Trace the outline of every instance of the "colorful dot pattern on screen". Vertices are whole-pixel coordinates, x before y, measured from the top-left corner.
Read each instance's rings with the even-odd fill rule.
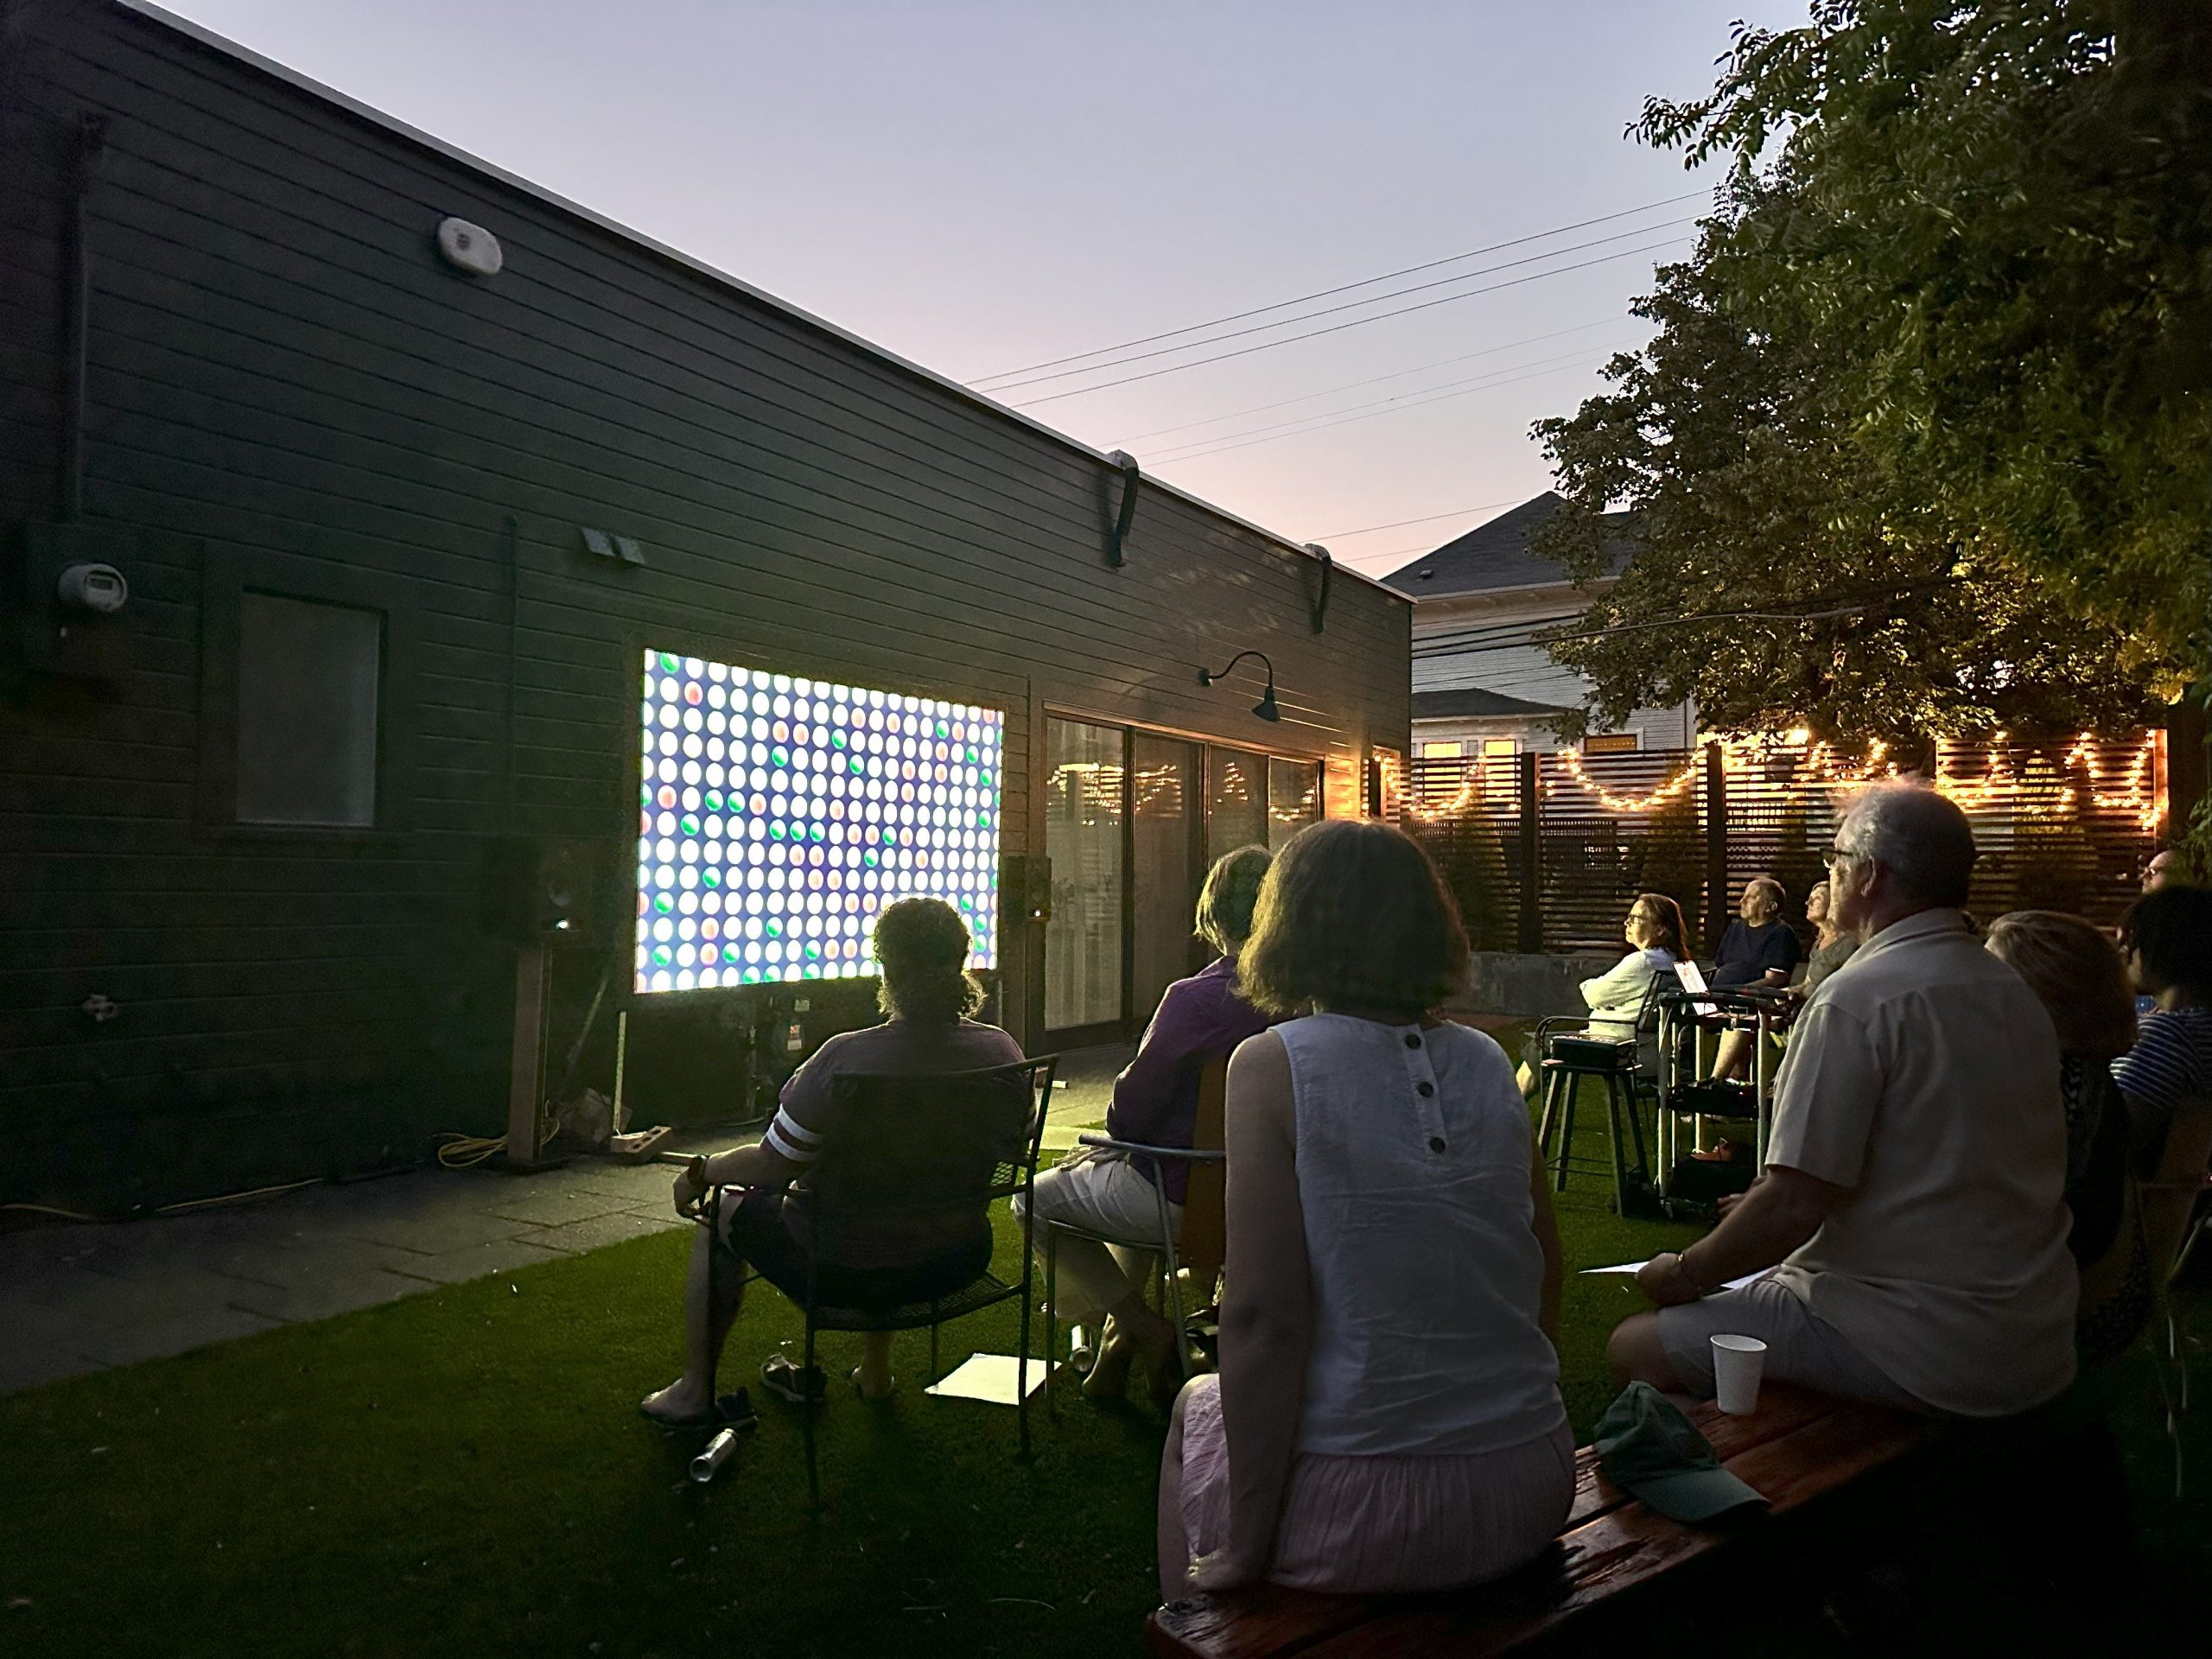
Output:
[[[995,967],[1003,715],[996,710],[795,678],[660,652],[644,653],[635,986],[641,994],[875,975],[869,931],[880,908],[903,896],[928,895],[950,902],[968,922],[976,946],[970,967]]]

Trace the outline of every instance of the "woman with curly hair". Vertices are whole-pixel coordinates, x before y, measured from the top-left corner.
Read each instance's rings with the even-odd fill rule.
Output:
[[[789,1079],[762,1141],[696,1161],[675,1184],[677,1209],[690,1216],[713,1185],[725,1187],[713,1230],[697,1229],[685,1292],[686,1364],[682,1377],[640,1402],[644,1414],[664,1423],[688,1425],[752,1414],[741,1390],[718,1405],[714,1383],[722,1349],[741,1306],[747,1266],[788,1295],[800,1299],[807,1288],[805,1207],[785,1194],[842,1133],[831,1084],[840,1073],[929,1075],[985,1069],[1022,1060],[1020,1046],[1005,1031],[973,1020],[983,1001],[982,988],[965,969],[973,941],[959,912],[936,898],[910,898],[887,906],[874,923],[873,948],[880,972],[878,1001],[886,1022],[830,1038]],[[817,1287],[825,1300],[858,1306],[893,1306],[948,1294],[973,1280],[990,1259],[988,1217],[980,1210],[973,1216],[887,1217],[880,1229],[845,1228],[836,1258],[817,1264]],[[879,1400],[891,1392],[888,1333],[868,1333],[855,1380],[863,1397]],[[762,1367],[762,1385],[779,1396],[803,1402],[821,1396],[824,1382],[775,1355]],[[709,1273],[712,1249],[736,1258]]]

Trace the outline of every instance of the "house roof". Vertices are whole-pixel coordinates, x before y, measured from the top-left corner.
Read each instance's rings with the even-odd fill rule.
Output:
[[[1453,717],[1487,716],[1547,716],[1563,712],[1563,705],[1541,703],[1476,687],[1414,692],[1411,698],[1411,716],[1414,721]]]
[[[153,0],[113,0],[122,9],[188,38],[207,49],[278,79],[376,127],[628,242],[658,259],[677,265],[895,366],[954,397],[1032,430],[1117,473],[1118,460],[938,372],[927,369],[716,268],[460,149],[162,7]],[[1141,478],[1148,487],[1180,499],[1219,520],[1255,533],[1281,550],[1306,561],[1319,557],[1318,550],[1243,518],[1145,471]],[[1331,561],[1331,574],[1388,590],[1388,584],[1344,563]]]
[[[1382,577],[1383,583],[1419,601],[1440,596],[1568,584],[1573,580],[1560,562],[1532,554],[1529,545],[1535,533],[1566,504],[1558,493],[1547,491]],[[1630,551],[1624,535],[1614,536],[1608,573],[1617,575],[1626,563]],[[1607,523],[1624,529],[1630,514],[1619,512],[1605,515]]]

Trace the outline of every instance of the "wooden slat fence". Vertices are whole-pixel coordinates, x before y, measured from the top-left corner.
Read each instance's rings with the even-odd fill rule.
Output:
[[[1436,857],[1479,950],[1571,951],[1616,949],[1628,905],[1641,890],[1666,892],[1680,902],[1700,949],[1709,950],[1747,878],[1771,874],[1788,891],[1791,919],[1801,921],[1805,894],[1823,878],[1821,857],[1856,791],[1890,770],[1846,761],[1826,746],[1713,740],[1697,748],[1586,756],[1571,750],[1507,757],[1416,760],[1409,765],[1403,823]],[[2140,731],[2103,739],[1939,744],[1934,781],[1968,813],[1980,852],[1970,905],[1980,919],[2030,906],[2069,911],[2109,925],[2136,894],[2139,871],[2163,831],[2167,798],[2164,733]]]

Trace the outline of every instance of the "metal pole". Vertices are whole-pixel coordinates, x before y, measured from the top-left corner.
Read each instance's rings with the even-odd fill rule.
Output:
[[[547,952],[543,944],[522,947],[518,952],[514,1026],[511,1059],[510,1103],[506,1138],[506,1163],[509,1169],[528,1169],[537,1166],[539,1153],[541,1069]]]
[[[1541,888],[1539,822],[1539,754],[1531,749],[1516,757],[1521,885],[1517,947],[1523,955],[1541,952],[1544,942],[1540,895]]]
[[[1707,950],[1715,949],[1728,921],[1727,808],[1723,749],[1719,743],[1709,741],[1705,745],[1706,849],[1707,855],[1705,935]]]

